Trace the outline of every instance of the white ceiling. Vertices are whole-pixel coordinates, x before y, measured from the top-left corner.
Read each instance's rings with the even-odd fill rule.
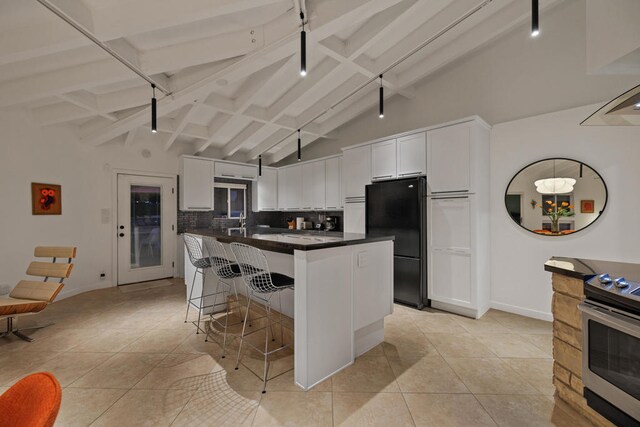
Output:
[[[194,153],[214,146],[224,156],[249,161],[266,152],[266,163],[278,161],[295,151],[294,135],[290,134],[479,4],[483,0],[306,0],[305,8],[308,20],[307,77],[299,77],[299,0],[51,0],[100,39],[171,91],[171,97],[159,97],[158,139],[167,150],[176,144],[193,144]],[[119,141],[134,144],[137,128],[149,128],[151,89],[147,83],[116,61],[36,1],[0,0],[0,108],[25,108],[40,126],[68,123],[77,127],[83,143],[94,145]],[[413,97],[414,86],[442,67],[475,50],[530,18],[530,2],[519,0],[492,0],[485,8],[383,76],[386,96]],[[333,130],[377,104],[377,81],[303,128],[304,145],[323,137],[330,138]],[[559,0],[541,1],[543,10]]]

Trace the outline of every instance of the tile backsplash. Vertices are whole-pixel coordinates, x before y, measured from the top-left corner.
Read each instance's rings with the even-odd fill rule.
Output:
[[[287,218],[304,217],[306,221],[312,221],[314,225],[326,216],[336,218],[337,222],[337,231],[341,231],[343,226],[343,211],[306,211],[302,212],[286,211],[276,211],[252,212],[252,190],[250,181],[216,178],[216,182],[243,184],[247,184],[246,203],[247,212],[246,225],[248,226],[267,225],[274,228],[287,228]],[[210,211],[204,212],[198,212],[182,211],[178,210],[177,219],[177,232],[181,233],[188,229],[197,228],[220,228],[237,227],[239,224],[239,219],[215,218],[214,213]]]

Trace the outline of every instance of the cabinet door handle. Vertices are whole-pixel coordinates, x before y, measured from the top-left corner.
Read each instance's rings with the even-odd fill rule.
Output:
[[[327,209],[337,209],[337,206],[327,206]]]
[[[304,207],[301,209],[313,209],[310,207]]]
[[[235,177],[235,175],[230,174],[226,174],[222,173],[221,176],[226,177]]]
[[[255,179],[255,177],[253,176],[242,176],[242,178],[247,179]]]
[[[187,209],[192,209],[205,210],[209,210],[212,208],[208,206],[209,207],[187,207]]]
[[[402,173],[401,172],[400,176],[408,176],[415,175],[419,175],[423,172],[418,171],[418,172]]]

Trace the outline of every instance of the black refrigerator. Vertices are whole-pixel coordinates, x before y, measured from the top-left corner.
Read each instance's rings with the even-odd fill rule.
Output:
[[[366,186],[366,233],[374,235],[394,235],[394,300],[400,303],[410,305],[420,309],[429,305],[427,292],[426,251],[426,177],[378,182]]]

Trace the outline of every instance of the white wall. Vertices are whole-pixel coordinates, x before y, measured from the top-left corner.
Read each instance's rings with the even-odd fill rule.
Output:
[[[98,147],[92,147],[81,144],[75,134],[68,128],[51,128],[39,129],[20,111],[4,111],[0,117],[0,221],[0,284],[7,284],[12,287],[21,279],[26,278],[24,273],[28,264],[33,258],[33,248],[38,245],[74,245],[78,247],[78,255],[71,278],[67,281],[61,297],[112,284],[112,238],[115,228],[113,210],[110,224],[101,224],[101,209],[112,207],[112,170],[117,168],[176,174],[178,169],[177,152],[182,146],[166,153],[150,133],[138,132],[138,140],[129,148],[120,143],[108,143]],[[31,211],[30,182],[62,184],[62,216],[32,216]],[[151,153],[151,158],[143,158],[140,152],[147,148]],[[107,273],[107,280],[99,281],[99,275],[103,271]]]
[[[636,166],[640,155],[640,127],[580,127],[579,122],[598,106],[591,105],[495,125],[491,132],[491,260],[492,289],[491,298],[493,307],[536,317],[550,319],[552,289],[549,274],[543,270],[543,264],[550,256],[564,256],[640,263],[640,221],[637,216],[640,209],[640,169]],[[608,187],[608,204],[601,218],[583,231],[564,237],[538,236],[524,230],[511,220],[504,205],[505,188],[514,174],[527,164],[548,157],[566,157],[585,162],[599,172]],[[525,199],[525,209],[531,208]]]

